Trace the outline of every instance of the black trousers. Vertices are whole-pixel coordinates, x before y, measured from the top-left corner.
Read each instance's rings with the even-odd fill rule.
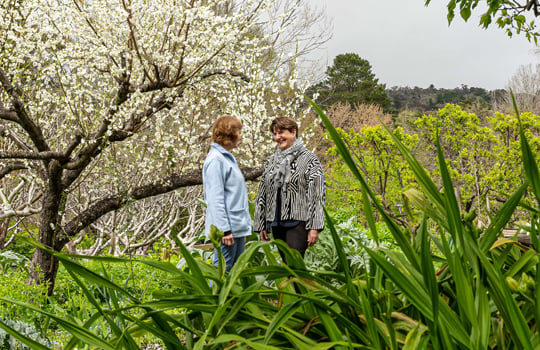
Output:
[[[293,249],[298,251],[302,257],[304,257],[308,244],[307,240],[308,236],[308,232],[306,229],[306,222],[302,222],[294,227],[282,227],[280,226],[272,227],[272,232],[274,239],[279,239],[287,243],[288,246]],[[284,255],[280,250],[279,252],[284,262],[286,262]]]

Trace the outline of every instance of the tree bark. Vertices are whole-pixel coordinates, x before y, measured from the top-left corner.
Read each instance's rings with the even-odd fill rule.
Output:
[[[64,188],[61,184],[62,169],[58,162],[53,160],[49,162],[47,169],[47,187],[44,195],[42,209],[40,215],[38,239],[40,243],[46,247],[60,251],[64,245],[57,247],[56,240],[58,229],[60,222],[60,209],[62,208],[64,199],[63,194]],[[37,248],[32,258],[29,269],[30,275],[30,282],[47,283],[48,289],[48,295],[51,296],[54,288],[54,283],[58,269],[58,262],[49,254]]]
[[[9,219],[3,219],[5,220],[0,220],[0,250],[4,249],[5,247],[5,241],[6,241],[9,224]]]

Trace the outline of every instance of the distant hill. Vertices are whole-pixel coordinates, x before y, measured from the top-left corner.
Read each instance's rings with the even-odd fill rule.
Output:
[[[493,100],[499,90],[489,91],[483,88],[473,87],[469,87],[465,85],[453,89],[435,88],[433,84],[427,88],[413,87],[393,87],[386,90],[387,96],[392,102],[391,108],[398,113],[402,111],[424,112],[437,110],[443,107],[448,103],[458,104],[463,106],[470,105],[474,105],[483,108],[490,108],[494,102]]]

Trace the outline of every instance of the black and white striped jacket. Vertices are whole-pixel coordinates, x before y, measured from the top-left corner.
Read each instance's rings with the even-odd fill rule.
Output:
[[[306,229],[313,229],[322,230],[324,226],[324,216],[323,207],[325,199],[325,181],[324,172],[320,162],[316,155],[304,148],[291,163],[291,174],[289,183],[282,186],[281,193],[281,220],[294,220],[306,222]],[[266,222],[273,222],[276,211],[276,205],[277,189],[274,183],[274,176],[278,166],[275,153],[268,159],[263,173],[256,199],[256,205],[254,217],[254,231],[259,232],[266,229]]]

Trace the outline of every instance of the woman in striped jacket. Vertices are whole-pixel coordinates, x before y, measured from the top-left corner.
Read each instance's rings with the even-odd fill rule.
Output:
[[[297,250],[303,257],[308,246],[315,244],[318,239],[319,232],[324,228],[324,215],[323,208],[325,197],[325,181],[323,169],[317,156],[307,149],[298,138],[298,125],[293,119],[286,117],[278,117],[271,122],[270,130],[277,145],[275,152],[267,160],[256,199],[254,230],[259,233],[261,240],[269,240],[268,233],[272,233],[274,239],[280,239],[286,242],[290,248]]]

